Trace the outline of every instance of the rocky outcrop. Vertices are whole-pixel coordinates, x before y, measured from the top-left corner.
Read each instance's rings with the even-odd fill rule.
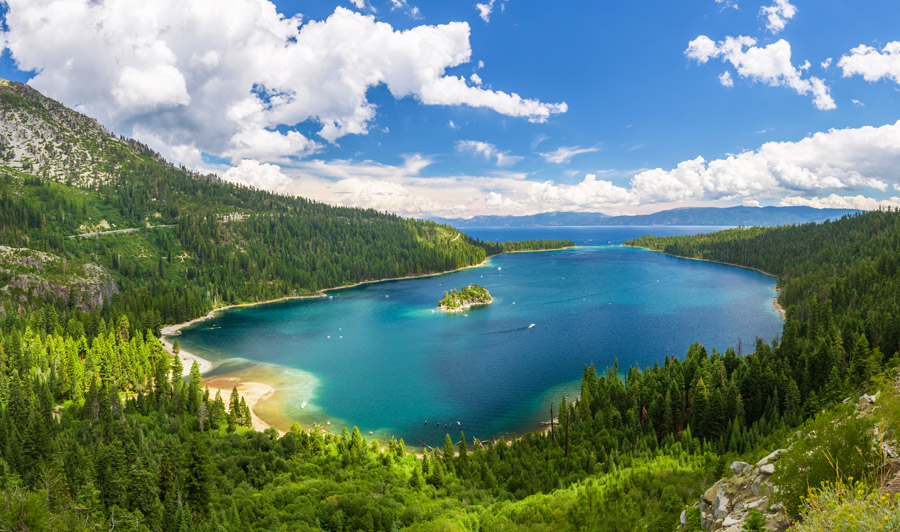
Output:
[[[768,455],[752,466],[745,462],[733,462],[730,468],[734,476],[720,480],[707,490],[698,502],[701,518],[701,527],[706,531],[737,532],[741,531],[750,511],[754,509],[761,511],[766,518],[766,531],[775,531],[786,530],[788,523],[781,504],[770,504],[769,496],[773,489],[770,480],[779,459],[786,450],[780,449]]]
[[[721,479],[706,491],[695,506],[700,510],[701,526],[703,530],[715,532],[740,532],[751,509],[758,509],[766,518],[765,530],[772,532],[780,532],[788,529],[788,519],[782,505],[770,502],[771,495],[778,490],[770,481],[782,458],[790,449],[777,449],[753,464],[735,461],[729,466],[733,476]],[[861,395],[856,401],[851,397],[844,400],[844,404],[854,404],[857,418],[870,417],[875,423],[873,444],[878,446],[886,462],[882,469],[886,479],[879,490],[885,494],[900,492],[900,447],[897,443],[897,434],[881,421],[883,417],[882,406],[884,399],[879,400],[879,393]],[[894,378],[894,387],[900,393],[900,376]],[[686,511],[682,516],[682,525],[687,523]],[[799,431],[795,436],[801,436]]]
[[[99,309],[115,295],[119,293],[119,288],[111,274],[103,267],[93,264],[73,264],[55,255],[26,248],[12,248],[0,245],[0,300],[11,298],[16,301],[25,302],[36,299],[61,299],[78,307],[85,312]]]

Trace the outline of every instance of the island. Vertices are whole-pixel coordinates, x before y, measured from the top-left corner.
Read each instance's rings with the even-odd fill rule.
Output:
[[[454,288],[449,291],[444,291],[444,297],[439,302],[439,309],[443,312],[461,312],[474,306],[479,306],[488,305],[493,302],[493,298],[487,289],[479,285],[471,284],[466,287],[461,287],[459,291]]]

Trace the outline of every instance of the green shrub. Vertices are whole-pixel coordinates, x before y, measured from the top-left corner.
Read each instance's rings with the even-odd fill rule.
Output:
[[[790,530],[796,532],[900,532],[900,494],[890,495],[881,495],[865,483],[857,481],[852,485],[839,481],[825,483],[819,488],[810,490],[810,494],[801,511],[802,522]]]
[[[743,532],[763,532],[765,529],[766,519],[763,513],[757,509],[754,508],[749,511],[746,519],[742,528]]]
[[[843,407],[834,412],[821,415],[805,424],[801,429],[805,434],[794,443],[791,450],[777,462],[772,481],[779,489],[773,496],[783,504],[791,516],[798,516],[804,499],[811,489],[817,488],[824,482],[860,479],[872,472],[879,463],[879,458],[874,448],[872,419],[856,419],[853,407]]]

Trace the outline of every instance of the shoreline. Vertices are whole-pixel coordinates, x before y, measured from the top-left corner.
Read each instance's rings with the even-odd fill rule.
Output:
[[[575,249],[579,247],[591,247],[589,246],[581,246],[577,245],[552,249],[532,250],[521,250],[505,251],[501,253],[494,255],[489,256],[488,259],[497,256],[504,254],[527,253],[536,253],[549,252],[560,251],[564,250]]]
[[[372,280],[361,281],[356,283],[323,289],[316,294],[285,296],[273,299],[247,303],[233,304],[215,308],[205,315],[182,323],[160,327],[160,337],[179,336],[182,329],[213,318],[220,313],[232,309],[258,306],[295,300],[322,298],[327,297],[329,292],[353,288],[369,284],[394,281],[418,279],[450,274],[468,269],[481,267],[487,264],[491,258],[499,255],[491,255],[479,264],[461,267],[456,269],[440,272]],[[192,355],[199,362],[203,358]],[[557,251],[555,250],[540,250],[544,251]]]
[[[467,303],[455,308],[449,308],[442,305],[438,307],[439,311],[446,314],[451,314],[462,313],[476,307],[483,307],[491,305],[494,301],[493,297],[491,300],[486,302],[472,303]]]
[[[678,255],[659,250],[625,244],[621,244],[622,247],[627,247],[660,253],[669,256],[683,259],[701,261],[737,267],[750,270],[755,271],[776,279],[776,284],[772,287],[776,290],[777,294],[773,300],[773,305],[776,311],[781,317],[783,321],[786,319],[786,312],[778,300],[782,293],[781,289],[777,282],[778,276],[762,270],[758,268],[716,260]]]

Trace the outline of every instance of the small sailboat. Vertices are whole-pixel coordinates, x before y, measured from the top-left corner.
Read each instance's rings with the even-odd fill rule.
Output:
[[[502,267],[498,267],[497,270],[500,271],[502,270]]]
[[[301,409],[303,409],[307,406],[307,402],[305,401],[303,401],[301,405]]]
[[[531,323],[530,325],[529,323],[528,329],[534,328],[535,327],[535,323]]]

